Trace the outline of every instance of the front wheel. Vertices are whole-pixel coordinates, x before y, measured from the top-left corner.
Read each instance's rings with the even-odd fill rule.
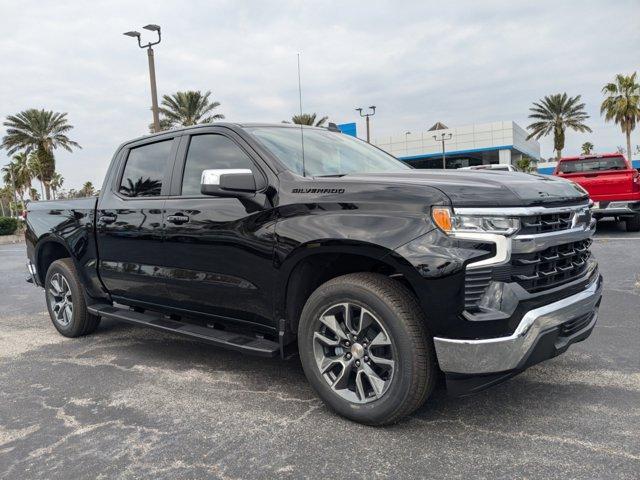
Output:
[[[45,286],[47,306],[52,322],[59,333],[67,337],[76,337],[92,333],[97,328],[101,317],[94,316],[88,312],[81,285],[73,262],[68,257],[54,261],[50,266],[45,277]]]
[[[371,425],[382,425],[392,423],[411,413],[423,403],[433,389],[437,375],[437,370],[432,339],[425,326],[421,310],[414,296],[401,284],[382,275],[370,273],[356,273],[335,278],[320,286],[309,298],[303,310],[298,330],[299,351],[305,375],[322,400],[340,414],[352,420]]]

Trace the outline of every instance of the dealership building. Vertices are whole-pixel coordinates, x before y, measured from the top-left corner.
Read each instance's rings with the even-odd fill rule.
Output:
[[[371,138],[373,144],[417,168],[442,168],[442,143],[440,139],[444,137],[445,143],[446,168],[456,168],[488,164],[513,164],[524,156],[528,157],[537,162],[540,158],[540,144],[534,140],[527,140],[527,132],[513,121],[501,121],[450,128],[438,122],[428,130],[416,132],[406,132],[399,135]]]

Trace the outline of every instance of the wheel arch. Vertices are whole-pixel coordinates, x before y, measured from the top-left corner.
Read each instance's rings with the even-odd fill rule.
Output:
[[[287,334],[295,336],[301,312],[308,298],[317,287],[333,278],[351,273],[362,272],[374,272],[387,276],[405,285],[413,294],[417,296],[413,283],[419,277],[416,270],[404,258],[393,254],[392,250],[378,245],[355,241],[334,241],[320,242],[309,242],[300,246],[283,261],[281,267],[281,279],[278,290],[279,294],[276,305],[276,318],[285,319]]]
[[[44,285],[47,272],[49,267],[53,262],[62,258],[71,258],[75,265],[76,262],[67,244],[60,238],[53,235],[48,235],[48,236],[41,238],[38,242],[35,249],[35,259],[37,270],[37,275],[41,285]]]

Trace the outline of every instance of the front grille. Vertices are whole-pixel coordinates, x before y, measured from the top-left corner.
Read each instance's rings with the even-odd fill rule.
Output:
[[[569,211],[565,212],[550,213],[520,217],[521,225],[520,234],[535,234],[552,232],[564,230],[571,228],[572,219],[573,213]]]
[[[560,336],[567,337],[572,335],[578,332],[587,326],[592,319],[594,314],[592,311],[588,313],[583,315],[560,325],[559,330]]]
[[[533,293],[559,286],[572,280],[585,272],[591,254],[589,250],[591,239],[584,240],[551,247],[539,252],[512,255],[509,272],[511,279],[519,284],[526,290]]]
[[[530,293],[537,293],[569,283],[584,274],[588,267],[591,256],[589,249],[592,239],[578,241],[551,247],[538,252],[519,254],[512,254],[510,262],[501,266],[471,269],[467,270],[465,276],[465,310],[470,311],[477,311],[479,303],[492,281],[509,283],[516,282]]]

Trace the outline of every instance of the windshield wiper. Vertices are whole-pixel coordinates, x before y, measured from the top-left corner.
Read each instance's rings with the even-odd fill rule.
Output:
[[[320,175],[316,175],[313,177],[325,178],[332,177],[336,177],[336,178],[345,176],[346,175],[348,174],[344,173],[340,173],[338,174],[332,174]]]

